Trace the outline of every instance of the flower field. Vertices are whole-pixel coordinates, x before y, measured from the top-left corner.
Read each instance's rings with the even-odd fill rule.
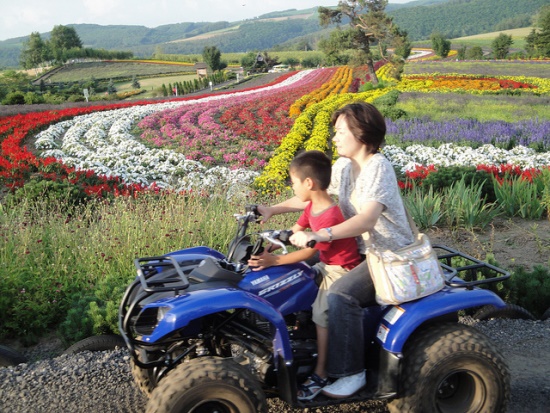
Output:
[[[47,175],[52,179],[70,179],[91,184],[90,192],[100,194],[111,191],[118,194],[153,187],[180,191],[199,190],[207,193],[215,188],[232,188],[232,192],[254,189],[267,193],[283,190],[286,185],[288,163],[299,149],[330,150],[330,114],[335,108],[354,100],[375,102],[391,91],[446,94],[496,95],[506,93],[517,93],[544,96],[550,95],[550,79],[540,77],[468,75],[438,73],[406,75],[398,82],[388,77],[390,65],[383,65],[376,73],[390,85],[384,88],[355,93],[348,92],[354,79],[354,70],[348,67],[326,68],[289,73],[271,84],[234,93],[208,94],[195,98],[173,99],[161,103],[137,102],[44,112],[0,118],[0,137],[2,141],[0,160],[0,177],[9,189],[19,188],[33,174]],[[423,118],[388,120],[388,145],[384,151],[396,168],[406,173],[420,166],[487,165],[513,164],[524,168],[544,168],[550,164],[550,121],[546,119],[512,122],[482,122],[470,119],[462,119],[458,113],[454,120],[441,122]],[[29,150],[23,143],[30,138],[34,139],[38,154]],[[365,73],[360,67],[355,73]]]

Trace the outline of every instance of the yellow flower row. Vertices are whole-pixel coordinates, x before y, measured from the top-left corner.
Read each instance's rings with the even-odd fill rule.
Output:
[[[401,81],[396,88],[403,92],[430,92],[447,93],[466,92],[474,94],[484,94],[502,91],[503,89],[498,80],[506,80],[533,85],[538,87],[533,89],[519,89],[523,92],[542,94],[550,93],[550,79],[520,76],[503,76],[469,75],[453,73],[437,73],[407,75],[403,75]]]
[[[385,82],[393,82],[397,81],[397,79],[391,75],[393,74],[394,66],[390,63],[386,63],[376,71],[376,76],[377,76],[379,80],[381,80]]]
[[[292,118],[297,118],[305,108],[324,99],[328,96],[340,93],[346,93],[349,89],[354,76],[352,76],[353,70],[347,66],[343,66],[338,68],[330,81],[325,83],[321,87],[310,93],[301,97],[292,104],[289,109],[289,116]]]
[[[255,186],[262,193],[276,193],[287,189],[288,168],[294,156],[300,149],[311,150],[320,150],[327,153],[330,149],[331,128],[330,121],[333,111],[353,101],[364,101],[371,102],[377,98],[389,92],[391,88],[377,89],[361,93],[348,93],[332,95],[321,101],[313,104],[306,108],[296,120],[290,131],[284,138],[260,176],[255,181]]]

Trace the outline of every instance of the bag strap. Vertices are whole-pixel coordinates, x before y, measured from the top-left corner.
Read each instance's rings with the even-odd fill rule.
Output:
[[[417,237],[419,233],[418,227],[416,225],[411,215],[403,201],[403,198],[402,200],[404,209],[410,226],[413,234],[414,238],[418,238]]]

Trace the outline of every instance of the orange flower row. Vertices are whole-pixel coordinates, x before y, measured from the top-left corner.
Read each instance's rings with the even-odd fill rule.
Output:
[[[329,96],[342,93],[347,93],[352,82],[353,78],[353,70],[348,66],[343,66],[338,68],[338,69],[330,81],[324,84],[318,89],[309,94],[303,96],[292,104],[289,110],[289,116],[294,119],[300,115],[304,109],[312,105],[325,99]]]

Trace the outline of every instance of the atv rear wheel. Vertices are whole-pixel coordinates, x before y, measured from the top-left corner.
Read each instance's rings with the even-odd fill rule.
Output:
[[[267,412],[267,403],[260,384],[247,369],[230,359],[203,357],[177,366],[162,379],[152,393],[147,406],[146,413],[246,413]]]
[[[85,351],[104,351],[113,350],[117,348],[126,348],[126,344],[122,336],[118,335],[111,334],[109,335],[103,335],[91,336],[77,342],[72,345],[63,352],[63,354],[71,355],[79,353]]]
[[[483,307],[474,314],[473,318],[480,321],[484,321],[499,318],[512,319],[535,320],[534,315],[524,308],[518,305],[513,304],[509,304],[505,307],[501,308],[491,305],[487,305]]]
[[[388,404],[389,411],[393,413],[408,411],[413,413],[428,412],[453,413],[498,413],[506,411],[510,395],[510,375],[504,359],[496,348],[484,334],[472,327],[458,324],[440,324],[423,330],[411,339],[404,350],[404,363],[401,377],[403,381],[397,398]]]
[[[27,358],[12,348],[0,345],[0,367],[17,366],[15,365],[28,362]]]

